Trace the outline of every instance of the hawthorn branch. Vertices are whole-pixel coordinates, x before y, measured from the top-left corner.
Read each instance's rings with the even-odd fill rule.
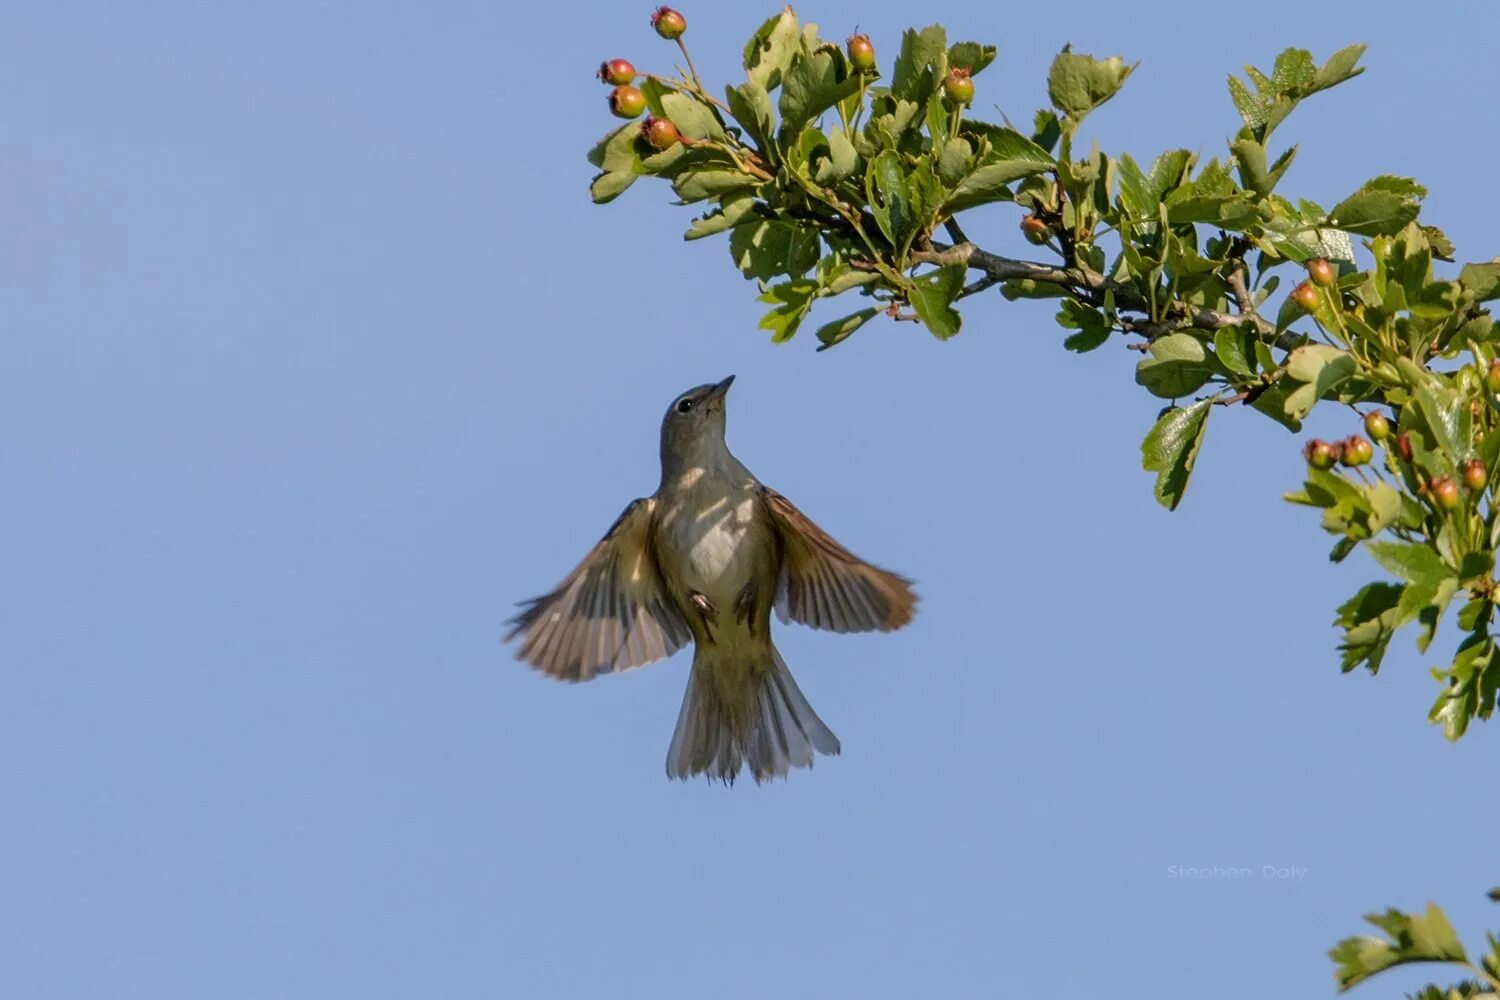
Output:
[[[970,294],[1004,281],[1029,280],[1060,286],[1094,307],[1102,305],[1106,291],[1112,293],[1117,309],[1150,314],[1149,303],[1133,288],[1082,268],[1051,265],[1014,259],[990,253],[969,242],[953,245],[931,243],[931,249],[915,251],[910,257],[913,261],[944,266],[958,264],[984,273],[984,278],[965,288],[963,294]],[[1278,334],[1275,325],[1252,310],[1237,314],[1176,301],[1168,306],[1169,319],[1163,322],[1123,319],[1122,323],[1128,330],[1152,339],[1177,330],[1197,329],[1211,332],[1249,325],[1261,340],[1287,350],[1302,344],[1302,337],[1289,331]],[[1247,289],[1244,301],[1250,301]]]

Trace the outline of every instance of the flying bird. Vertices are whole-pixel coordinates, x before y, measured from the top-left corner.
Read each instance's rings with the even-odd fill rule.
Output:
[[[517,657],[554,678],[574,682],[651,663],[693,642],[695,656],[666,763],[667,775],[682,780],[701,774],[731,784],[746,764],[757,783],[813,764],[815,753],[838,755],[840,742],[807,702],[771,639],[770,618],[773,605],[781,619],[839,633],[896,630],[911,621],[917,599],[909,580],[858,559],[777,492],[763,485],[727,448],[725,402],[733,377],[685,391],[672,402],[661,423],[661,482],[654,495],[632,501],[581,563],[551,592],[524,603],[505,640],[520,639]]]

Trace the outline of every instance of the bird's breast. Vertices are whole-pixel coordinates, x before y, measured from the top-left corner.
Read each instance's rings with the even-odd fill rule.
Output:
[[[774,571],[774,554],[769,527],[761,516],[754,491],[699,489],[670,500],[663,514],[658,541],[665,571],[685,589],[705,595],[716,604],[732,602],[747,583]]]

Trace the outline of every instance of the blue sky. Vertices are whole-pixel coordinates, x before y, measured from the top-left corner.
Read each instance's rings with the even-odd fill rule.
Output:
[[[1255,414],[1216,412],[1192,490],[1175,515],[1155,506],[1137,448],[1159,405],[1131,383],[1132,356],[1117,347],[1072,357],[1044,305],[978,301],[947,345],[911,325],[873,325],[833,353],[766,343],[753,293],[716,243],[682,243],[690,214],[646,182],[604,209],[588,204],[586,149],[611,123],[593,69],[605,56],[670,67],[640,5],[551,3],[511,13],[497,3],[12,4],[0,16],[0,459],[6,486],[0,537],[0,994],[17,997],[852,996],[1196,995],[1242,998],[1332,995],[1326,949],[1375,907],[1441,902],[1470,942],[1496,925],[1492,723],[1451,747],[1423,718],[1436,688],[1405,635],[1378,678],[1337,674],[1332,609],[1377,570],[1362,557],[1332,568],[1315,517],[1278,499],[1300,481],[1299,441]],[[630,499],[654,489],[659,414],[678,390],[734,372],[729,437],[738,457],[856,552],[917,578],[924,602],[913,626],[893,636],[838,637],[789,628],[777,640],[808,698],[843,741],[844,754],[772,787],[669,784],[661,774],[689,658],[570,688],[530,672],[497,642],[514,603],[556,583]],[[1351,41],[1370,42],[1367,75],[1310,103],[1277,134],[1304,145],[1286,187],[1329,205],[1375,173],[1413,174],[1433,188],[1427,213],[1471,260],[1493,257],[1493,45],[1500,9],[1454,6],[1419,23],[1325,3],[1274,16],[1229,3],[1079,3],[1032,14],[957,0],[920,7],[877,0],[801,7],[840,40],[858,23],[888,58],[904,25],[932,20],[1001,48],[976,101],[1022,118],[1043,102],[1045,65],[1060,45],[1143,60],[1123,94],[1089,122],[1105,149],[1145,157],[1175,145],[1217,154],[1236,125],[1223,76],[1296,43],[1322,56]],[[764,8],[686,8],[698,69],[723,82]],[[1014,214],[996,206],[969,226],[993,250],[1019,252]],[[1250,867],[1246,880],[1174,880],[1171,866]],[[1413,974],[1361,989],[1391,997]]]

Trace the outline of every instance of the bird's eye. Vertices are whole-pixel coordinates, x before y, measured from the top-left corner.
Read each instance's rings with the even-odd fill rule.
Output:
[[[680,401],[676,407],[677,412],[685,414],[692,410],[694,403],[692,399],[688,398]]]

